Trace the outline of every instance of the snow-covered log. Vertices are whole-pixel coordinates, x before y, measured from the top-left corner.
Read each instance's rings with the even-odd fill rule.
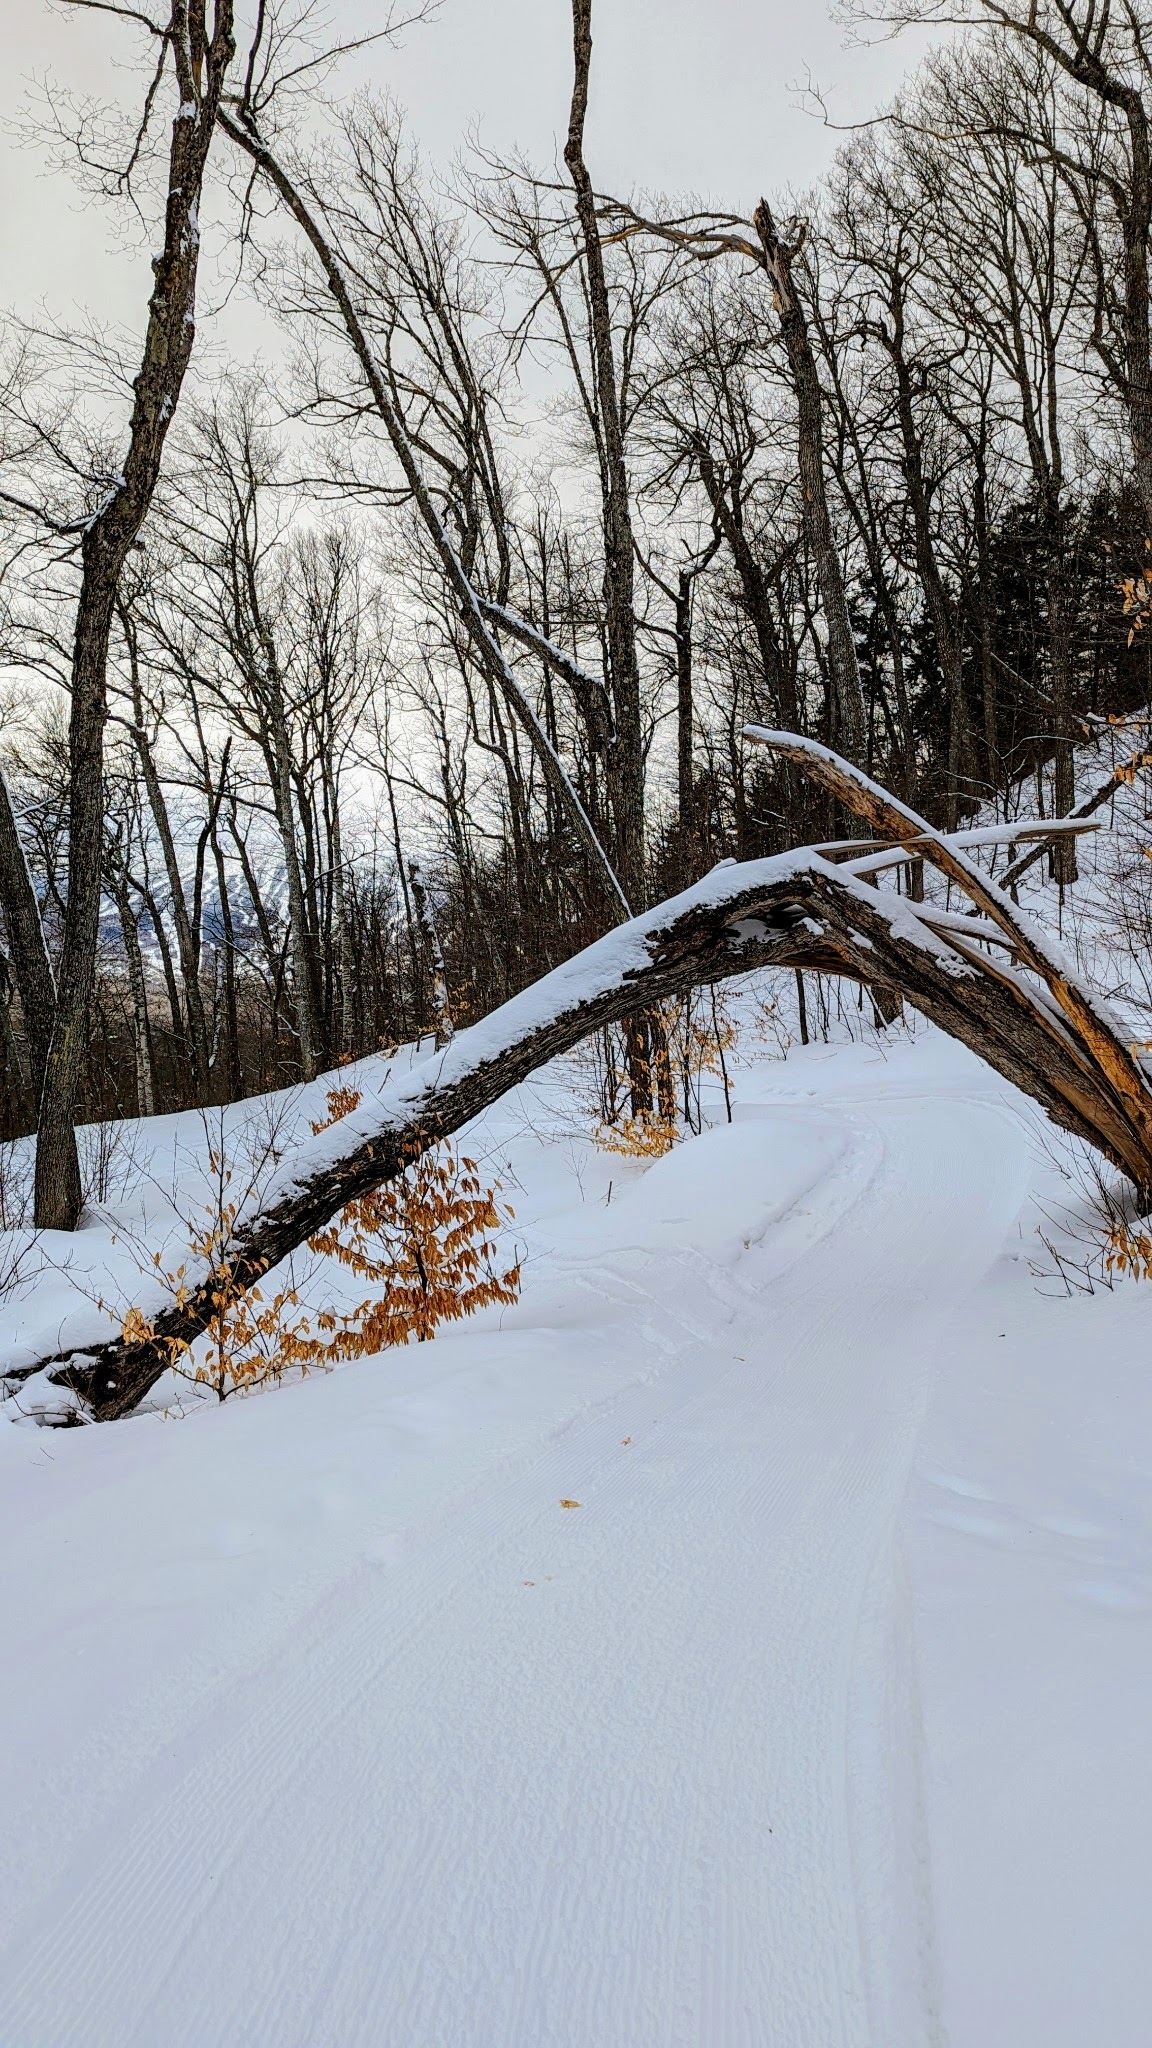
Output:
[[[349,1203],[402,1172],[414,1153],[456,1132],[517,1084],[598,1029],[669,996],[767,967],[821,971],[896,992],[1039,1103],[1055,1122],[1097,1148],[1130,1177],[1146,1204],[1152,1202],[1152,1092],[1108,1007],[1080,983],[1048,937],[958,848],[840,757],[795,736],[752,729],[748,737],[785,753],[890,840],[910,841],[967,893],[976,915],[951,914],[879,889],[808,847],[754,863],[720,865],[690,890],[614,930],[400,1077],[381,1059],[375,1093],[369,1068],[358,1109],[296,1151],[253,1213],[238,1216],[228,1254],[233,1282],[253,1285]],[[106,1420],[129,1413],[164,1371],[167,1339],[190,1339],[205,1327],[212,1310],[213,1276],[190,1272],[187,1299],[179,1306],[141,1301],[142,1312],[154,1315],[155,1337],[142,1343],[113,1340],[96,1324],[88,1349],[51,1362],[55,1382],[72,1390],[82,1415]],[[993,934],[1010,961],[981,950]]]

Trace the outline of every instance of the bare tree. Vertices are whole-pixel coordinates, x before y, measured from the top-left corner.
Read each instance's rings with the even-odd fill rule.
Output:
[[[627,911],[627,896],[555,749],[508,662],[428,484],[419,456],[353,290],[352,278],[325,219],[322,201],[303,169],[294,172],[261,136],[252,108],[243,103],[222,107],[218,117],[225,131],[264,176],[310,244],[356,356],[375,413],[384,426],[407,487],[459,611],[460,619],[477,662],[529,734],[548,780],[571,815],[617,915]]]
[[[1152,54],[1146,10],[1135,0],[848,0],[847,11],[859,20],[901,24],[958,21],[986,31],[997,45],[1014,38],[1061,75],[1067,90],[1066,117],[1055,132],[1046,120],[1037,131],[1030,118],[1033,108],[1027,97],[1016,102],[1014,128],[1020,148],[1046,160],[1069,185],[1091,235],[1096,281],[1092,345],[1127,417],[1133,467],[1142,503],[1145,529],[1152,532],[1152,341],[1149,268],[1152,239]],[[1107,205],[1116,233],[1118,260],[1115,264],[1103,206]]]
[[[35,1213],[38,1227],[71,1229],[78,1219],[82,1196],[73,1114],[84,1061],[88,1006],[94,982],[103,867],[103,764],[109,646],[120,580],[156,488],[165,442],[192,354],[200,244],[198,216],[205,171],[225,83],[235,53],[232,0],[215,0],[210,13],[203,0],[175,0],[160,20],[135,12],[160,45],[157,76],[170,61],[179,102],[171,124],[163,247],[154,261],[154,284],[123,462],[83,527],[71,681],[69,851],[69,887],[55,1009],[40,1101],[36,1157]],[[150,86],[143,120],[148,118],[156,88]]]

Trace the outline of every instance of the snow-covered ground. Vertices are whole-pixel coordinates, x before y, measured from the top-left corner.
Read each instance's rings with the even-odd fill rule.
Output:
[[[594,1150],[579,1128],[567,1066],[491,1111],[469,1141],[513,1197],[526,1261],[522,1302],[414,1346],[226,1406],[84,1430],[0,1429],[2,1566],[0,2042],[19,2048],[829,2048],[1143,2048],[1152,2001],[1147,1909],[1152,1883],[1152,1445],[1147,1286],[1066,1295],[1039,1233],[1075,1245],[1064,1214],[1081,1200],[1038,1116],[964,1051],[923,1028],[914,1038],[749,1056],[735,1075],[735,1115],[647,1168]],[[172,1121],[137,1152],[127,1204],[196,1133]],[[6,1314],[9,1352],[60,1300],[45,1290]],[[83,1253],[116,1264],[105,1230]]]

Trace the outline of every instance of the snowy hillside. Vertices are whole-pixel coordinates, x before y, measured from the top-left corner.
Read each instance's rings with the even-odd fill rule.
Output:
[[[6,1918],[0,2038],[30,2048],[246,2043],[246,2048],[590,2048],[709,2043],[727,2048],[1079,2048],[1089,2038],[1137,2048],[1152,1994],[1141,1924],[1147,1899],[1152,1556],[1148,1293],[1135,1281],[1068,1294],[1057,1262],[1085,1258],[1092,1195],[1069,1148],[973,1057],[924,1027],[781,1053],[747,1026],[734,1076],[733,1115],[649,1166],[594,1149],[572,1061],[508,1098],[469,1134],[469,1147],[516,1201],[523,1298],[436,1338],[217,1409],[175,1393],[133,1422],[59,1433],[28,1426],[15,1399],[1,1434],[5,1660],[2,1757]],[[36,1347],[76,1301],[130,1287],[137,1243],[195,1198],[206,1132],[187,1116],[136,1130],[104,1211],[75,1241],[71,1266],[24,1288],[4,1311],[5,1357]],[[1081,854],[1102,876],[1065,906],[1065,939],[1108,948],[1118,986],[1128,957],[1102,927],[1121,835]],[[324,1090],[229,1114],[282,1149],[322,1099]]]

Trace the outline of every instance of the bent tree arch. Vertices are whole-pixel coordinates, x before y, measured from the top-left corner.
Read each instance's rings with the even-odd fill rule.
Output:
[[[1039,1103],[1053,1122],[1091,1144],[1130,1178],[1144,1206],[1152,1206],[1152,1087],[1107,1005],[1082,983],[1039,927],[979,868],[964,847],[1005,838],[1051,838],[1060,826],[989,828],[943,836],[850,764],[812,741],[751,727],[744,736],[785,756],[874,829],[875,839],[799,849],[757,862],[723,864],[681,895],[613,931],[400,1077],[390,1078],[383,1058],[376,1094],[368,1071],[359,1108],[296,1151],[252,1213],[238,1216],[226,1254],[233,1283],[253,1285],[352,1201],[398,1175],[417,1152],[452,1134],[550,1060],[597,1030],[663,998],[771,966],[839,975],[902,997]],[[130,1413],[166,1369],[169,1340],[190,1340],[207,1326],[218,1283],[209,1267],[190,1271],[187,1297],[178,1307],[157,1298],[152,1336],[136,1343],[108,1337],[106,1321],[86,1350],[20,1367],[20,1379],[47,1366],[54,1385],[71,1390],[78,1419],[111,1420]],[[972,908],[960,911],[879,889],[871,878],[885,867],[915,858],[931,864],[965,896]]]

